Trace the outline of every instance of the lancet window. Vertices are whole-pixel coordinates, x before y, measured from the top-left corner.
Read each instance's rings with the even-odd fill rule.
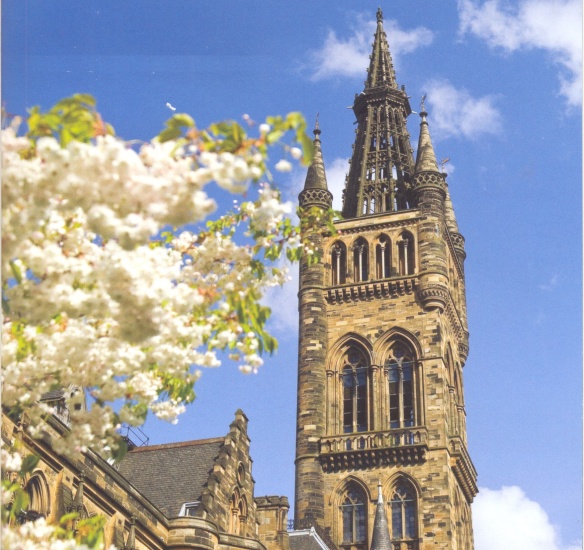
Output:
[[[342,527],[342,547],[347,550],[366,550],[367,546],[366,542],[367,538],[366,533],[367,519],[366,500],[361,490],[351,484],[347,491],[341,505]]]
[[[390,357],[386,363],[389,387],[389,424],[391,429],[398,428],[411,427],[416,425],[417,421],[416,414],[416,398],[415,385],[416,381],[415,362],[413,353],[405,345],[400,342],[396,342],[392,347]]]
[[[397,241],[399,253],[399,272],[402,276],[414,274],[415,268],[414,239],[410,232],[403,232],[400,236],[399,240]]]
[[[354,282],[361,282],[369,280],[369,250],[367,242],[365,239],[360,238],[355,243],[353,247]]]
[[[332,275],[332,284],[335,285],[344,284],[346,281],[346,246],[340,241],[333,244],[331,257]]]
[[[231,513],[230,518],[229,533],[236,535],[243,535],[245,530],[244,528],[247,515],[247,503],[245,497],[240,496],[239,491],[236,489],[232,495],[230,501]]]
[[[342,392],[343,402],[342,409],[343,433],[351,433],[368,431],[370,422],[369,406],[370,384],[370,372],[369,363],[364,353],[356,346],[350,346],[343,357],[342,364]]]
[[[386,235],[381,235],[376,246],[376,275],[377,279],[383,279],[391,276],[391,243],[389,239]]]
[[[410,541],[417,538],[416,511],[416,502],[415,493],[409,483],[402,481],[396,487],[392,495],[390,504],[391,510],[391,537],[392,543]]]

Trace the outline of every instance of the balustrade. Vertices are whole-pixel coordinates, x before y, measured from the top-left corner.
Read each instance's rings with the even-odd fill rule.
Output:
[[[420,427],[418,428],[408,428],[396,429],[380,432],[369,432],[345,434],[336,436],[328,436],[321,439],[321,453],[334,453],[350,451],[377,449],[427,444],[427,429]]]

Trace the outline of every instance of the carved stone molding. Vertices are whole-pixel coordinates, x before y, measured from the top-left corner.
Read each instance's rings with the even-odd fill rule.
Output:
[[[301,207],[310,206],[314,205],[317,206],[322,206],[326,208],[331,207],[333,198],[331,193],[327,190],[323,189],[305,189],[300,193],[299,198],[299,203]]]

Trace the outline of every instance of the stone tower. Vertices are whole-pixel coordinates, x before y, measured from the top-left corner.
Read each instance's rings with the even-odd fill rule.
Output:
[[[343,219],[335,223],[338,233],[332,236],[322,227],[313,227],[307,235],[321,261],[300,263],[299,313],[300,317],[296,463],[295,521],[298,526],[313,524],[325,530],[338,548],[368,550],[374,537],[376,548],[391,543],[391,550],[473,550],[473,541],[470,505],[477,492],[476,473],[467,451],[462,372],[468,352],[464,273],[464,240],[459,231],[444,175],[438,168],[423,104],[415,161],[405,120],[412,113],[405,90],[397,86],[380,9],[364,91],[355,96],[353,108],[358,124],[343,200]],[[319,131],[315,129],[315,155],[299,199],[301,208],[330,209],[333,196],[328,192]],[[384,505],[387,513],[387,528],[380,527],[374,520]],[[379,537],[382,530],[389,529],[389,537]]]

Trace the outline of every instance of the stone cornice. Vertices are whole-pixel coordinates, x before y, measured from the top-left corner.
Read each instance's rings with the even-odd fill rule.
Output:
[[[465,445],[460,436],[450,437],[449,446],[450,462],[453,473],[458,481],[467,501],[471,503],[478,492],[477,479],[477,473],[471,460]]]

